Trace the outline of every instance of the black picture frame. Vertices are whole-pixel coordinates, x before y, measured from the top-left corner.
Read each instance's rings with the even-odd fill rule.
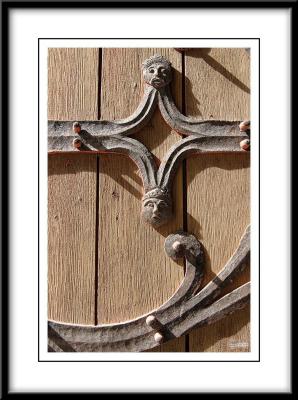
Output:
[[[297,1],[276,1],[272,0],[264,1],[253,0],[249,1],[215,1],[211,0],[202,2],[194,1],[181,2],[173,0],[160,2],[156,0],[149,2],[132,1],[128,2],[116,1],[103,2],[99,1],[57,1],[56,0],[43,2],[37,1],[1,1],[1,45],[2,63],[1,82],[2,86],[1,97],[2,102],[1,107],[1,123],[2,127],[1,144],[2,157],[1,158],[1,198],[2,202],[1,206],[1,232],[2,236],[1,247],[2,264],[1,273],[2,288],[1,303],[2,320],[1,339],[1,371],[2,375],[1,380],[1,399],[17,395],[10,392],[9,385],[9,370],[10,366],[9,353],[9,295],[8,291],[9,285],[9,248],[10,244],[9,239],[10,230],[9,223],[10,200],[9,193],[9,153],[11,150],[9,142],[9,78],[10,74],[9,55],[9,28],[10,30],[9,20],[10,12],[15,9],[22,9],[67,8],[71,9],[76,8],[112,8],[136,8],[206,8],[210,7],[215,8],[243,8],[256,9],[260,8],[277,9],[286,9],[291,11],[291,55],[293,55],[296,41],[294,35],[295,20],[297,9]],[[291,59],[292,68],[291,76],[292,88],[294,88],[295,82],[295,61],[293,56]],[[292,389],[290,394],[294,394],[293,367],[293,356],[291,362],[291,385]],[[293,105],[293,94],[294,90],[292,90],[291,97],[291,109]],[[293,127],[293,112],[291,126]],[[84,395],[92,393],[81,393]],[[295,147],[292,143],[292,149]],[[293,341],[290,346],[293,347]],[[292,273],[294,276],[294,269]]]

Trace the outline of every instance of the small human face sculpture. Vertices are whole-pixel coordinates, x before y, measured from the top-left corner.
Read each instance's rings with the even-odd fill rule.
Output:
[[[170,83],[171,79],[171,64],[165,59],[161,56],[154,56],[147,60],[143,64],[143,73],[144,79],[146,83],[158,89],[163,87]]]
[[[142,206],[142,216],[145,221],[149,223],[153,226],[158,227],[166,223],[172,216],[172,204],[169,196],[158,193],[154,189],[150,195],[150,191],[144,196]]]

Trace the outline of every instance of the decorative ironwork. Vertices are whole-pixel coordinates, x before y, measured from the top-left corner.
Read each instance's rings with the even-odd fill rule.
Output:
[[[182,115],[175,105],[169,87],[172,78],[171,63],[162,56],[152,56],[142,64],[143,77],[147,85],[142,99],[136,111],[129,118],[112,121],[85,121],[69,122],[49,121],[48,152],[53,155],[62,152],[80,152],[119,153],[128,155],[138,166],[143,181],[144,193],[142,200],[142,216],[145,221],[157,227],[166,223],[172,216],[172,197],[171,192],[173,179],[180,162],[188,155],[213,152],[221,153],[228,152],[241,152],[249,150],[250,142],[250,121],[203,121]],[[178,290],[164,305],[148,314],[129,322],[108,325],[88,326],[60,323],[49,320],[49,346],[52,351],[140,351],[152,348],[161,343],[184,334],[193,328],[211,323],[244,306],[249,302],[250,292],[250,283],[246,284],[219,299],[222,288],[241,272],[249,260],[250,253],[249,238],[250,227],[248,227],[237,250],[220,273],[198,293],[203,274],[203,255],[201,245],[194,236],[181,231],[171,235],[165,241],[166,254],[174,259],[181,257],[186,258],[186,271],[184,279]],[[172,146],[158,168],[155,162],[153,154],[140,142],[129,137],[144,127],[151,118],[157,105],[163,117],[172,129],[184,137]]]
[[[172,205],[171,192],[173,178],[180,162],[190,153],[223,152],[236,152],[248,150],[249,144],[247,131],[249,122],[242,123],[238,121],[198,121],[191,117],[187,117],[181,114],[175,105],[170,91],[169,84],[172,78],[170,62],[161,56],[153,56],[142,64],[143,77],[147,85],[144,95],[139,106],[134,114],[126,119],[113,121],[71,122],[59,122],[49,121],[49,133],[48,148],[50,155],[59,152],[81,151],[88,152],[111,152],[127,154],[137,165],[143,180],[144,192],[142,204],[142,215],[145,221],[157,227],[166,223],[172,216]],[[136,140],[128,137],[143,128],[152,116],[157,103],[164,119],[172,129],[182,135],[187,136],[173,145],[158,168],[151,153],[143,144]]]
[[[137,319],[123,323],[115,324],[92,326],[59,323],[54,321],[49,321],[49,344],[55,351],[74,352],[98,351],[103,352],[109,352],[142,351],[153,348],[161,343],[183,335],[196,327],[207,325],[218,320],[248,304],[250,296],[250,283],[245,284],[226,295],[218,299],[224,287],[234,279],[236,275],[243,271],[249,261],[250,253],[249,237],[250,231],[249,226],[240,242],[239,247],[220,273],[198,293],[203,276],[203,256],[200,243],[193,236],[183,232],[178,232],[169,236],[165,242],[165,249],[168,255],[173,258],[186,257],[186,272],[183,282],[175,294],[161,307]]]

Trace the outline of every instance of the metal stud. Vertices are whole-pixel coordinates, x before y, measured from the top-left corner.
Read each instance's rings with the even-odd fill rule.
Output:
[[[81,126],[79,122],[74,122],[73,125],[73,131],[78,134],[82,133],[81,132]]]
[[[158,332],[154,335],[154,340],[159,344],[161,344],[162,343],[164,339],[163,335]]]
[[[146,320],[146,324],[152,328],[153,329],[157,331],[159,331],[163,329],[163,325],[158,321],[156,317],[152,315],[149,315]]]
[[[78,149],[81,148],[82,143],[80,139],[77,138],[73,140],[73,147]]]
[[[249,139],[245,139],[241,141],[240,144],[241,149],[246,150],[244,151],[249,151],[250,149],[250,141]]]
[[[250,130],[250,121],[246,121],[248,120],[241,122],[239,125],[240,132],[245,132],[249,130]]]
[[[182,247],[181,243],[179,241],[175,241],[172,246],[173,250],[177,252],[180,252]]]

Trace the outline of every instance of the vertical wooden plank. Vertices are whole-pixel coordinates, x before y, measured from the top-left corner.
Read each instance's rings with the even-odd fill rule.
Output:
[[[186,107],[187,115],[191,115],[204,119],[218,119],[227,120],[248,119],[250,111],[250,91],[249,87],[250,83],[250,57],[245,49],[229,48],[222,49],[196,49],[188,51],[185,58],[186,78]]]
[[[170,260],[164,252],[164,241],[168,234],[183,226],[182,197],[182,179],[181,170],[178,172],[174,187],[175,218],[163,228],[155,229],[143,222],[140,216],[142,195],[143,193],[141,179],[135,166],[130,160],[122,156],[102,155],[100,159],[99,208],[99,253],[98,322],[103,323],[112,323],[134,318],[157,308],[175,292],[183,278],[183,263],[177,264]],[[142,61],[155,54],[165,55],[172,63],[174,70],[173,94],[179,108],[181,104],[181,55],[171,49],[103,49],[101,115],[101,119],[118,119],[130,115],[136,108],[141,98],[144,86],[140,69]],[[157,110],[150,124],[134,137],[146,145],[159,160],[163,157],[171,145],[179,139],[178,134],[172,134]],[[176,350],[184,351],[184,340],[180,339],[175,345]],[[167,350],[166,344],[161,350]]]
[[[221,269],[235,250],[244,231],[250,220],[249,181],[249,154],[239,154],[237,155],[207,155],[195,157],[187,161],[188,219],[188,229],[198,237],[204,245],[206,260],[206,272],[205,285]],[[196,49],[188,52],[185,58],[186,84],[186,114],[205,119],[240,120],[249,119],[249,89],[250,65],[249,56],[244,49]],[[211,326],[197,330],[190,334],[190,351],[211,351],[215,352],[236,351],[249,351],[250,347],[249,318],[249,306],[247,308]],[[249,269],[245,274],[235,282],[229,289],[249,280]]]
[[[48,120],[95,120],[98,118],[98,67],[99,49],[77,48],[62,48],[60,49],[49,49],[48,60]]]
[[[250,318],[249,310],[240,310],[226,317],[224,323],[221,321],[216,322],[211,328],[207,326],[197,330],[190,334],[190,352],[250,352],[249,324]]]
[[[49,174],[48,187],[48,313],[49,319],[67,322],[89,324],[95,323],[95,262],[96,166],[96,157],[89,155],[81,155],[49,156],[48,165]],[[66,49],[49,49],[48,60],[48,119],[59,120],[88,120],[97,119],[98,95],[98,69],[99,49]]]

